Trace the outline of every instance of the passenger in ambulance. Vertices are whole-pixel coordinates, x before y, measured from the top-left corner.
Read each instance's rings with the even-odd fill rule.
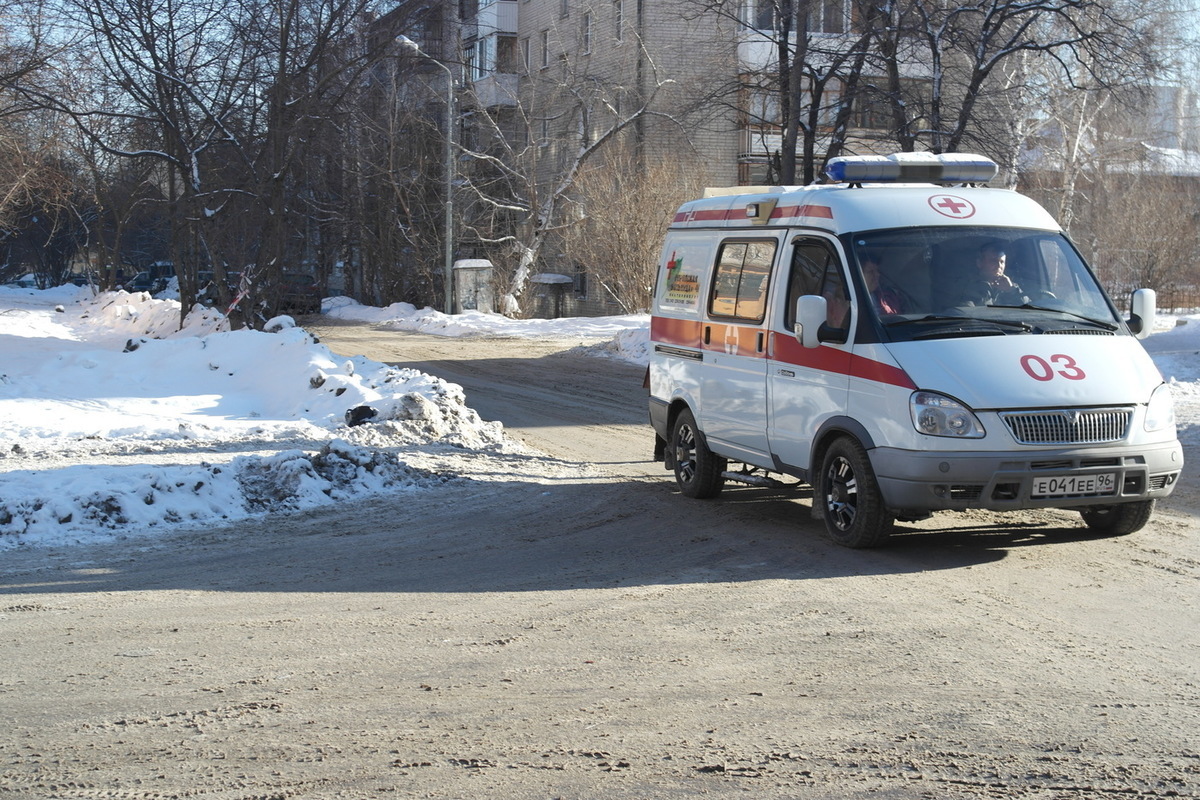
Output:
[[[827,323],[831,328],[844,329],[848,326],[850,319],[850,301],[843,281],[839,272],[834,269],[827,273],[826,278],[821,294],[826,298],[827,306]]]
[[[880,314],[900,314],[905,313],[905,303],[899,292],[890,287],[883,284],[880,273],[882,264],[880,254],[874,251],[869,251],[861,257],[861,267],[864,280],[876,311]]]
[[[982,306],[987,305],[1020,305],[1027,300],[1019,285],[1006,273],[1007,261],[1007,254],[1002,241],[989,241],[981,246],[977,253],[975,267],[976,273],[975,280],[970,283],[957,304]]]

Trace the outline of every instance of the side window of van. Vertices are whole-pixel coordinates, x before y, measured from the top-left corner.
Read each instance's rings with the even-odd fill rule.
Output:
[[[734,241],[723,243],[719,251],[709,308],[710,314],[715,317],[726,317],[753,322],[761,322],[765,316],[770,273],[776,250],[776,240]]]
[[[785,315],[786,326],[789,330],[794,327],[797,298],[806,295],[820,295],[825,297],[827,302],[827,323],[833,327],[841,328],[848,325],[849,309],[849,296],[836,252],[828,243],[821,240],[801,240],[794,244]]]

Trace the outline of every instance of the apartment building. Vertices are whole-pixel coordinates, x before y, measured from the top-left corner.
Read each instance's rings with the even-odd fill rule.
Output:
[[[590,165],[620,153],[624,170],[669,163],[687,171],[700,187],[778,182],[781,141],[778,93],[772,82],[778,39],[768,0],[744,0],[744,4],[713,5],[702,0],[463,0],[453,9],[429,3],[415,17],[412,5],[395,21],[424,19],[408,37],[419,38],[428,30],[437,40],[421,45],[427,55],[453,67],[459,86],[457,102],[462,115],[457,137],[470,149],[510,163],[522,162],[518,173],[537,176],[542,194],[572,172],[584,150],[603,140],[604,152],[593,153]],[[850,0],[827,0],[813,12],[811,35],[823,39],[810,53],[834,49],[850,29]],[[537,268],[574,276],[576,296],[593,294],[579,267],[555,256],[552,241]],[[487,184],[487,171],[496,165],[477,158],[465,164],[476,188]],[[500,229],[530,223],[494,212],[491,233],[477,238],[495,240]],[[822,104],[834,110],[841,101],[835,85],[823,86]],[[533,204],[533,190],[511,205]],[[492,255],[462,250],[464,257]]]

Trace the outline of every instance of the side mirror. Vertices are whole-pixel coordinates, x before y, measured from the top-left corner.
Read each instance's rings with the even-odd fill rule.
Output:
[[[820,346],[819,332],[827,317],[827,303],[826,298],[816,295],[806,295],[798,298],[796,309],[794,335],[804,348],[815,348]]]
[[[1156,291],[1149,289],[1136,289],[1131,296],[1131,317],[1127,322],[1130,329],[1138,339],[1143,339],[1149,336],[1153,330],[1156,311]]]

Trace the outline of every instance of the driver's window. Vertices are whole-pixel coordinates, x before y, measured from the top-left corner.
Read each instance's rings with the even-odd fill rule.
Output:
[[[786,327],[790,330],[795,326],[796,300],[803,295],[820,295],[825,297],[827,302],[827,323],[834,328],[848,328],[850,303],[843,272],[836,252],[827,242],[820,240],[801,240],[794,243],[785,314]]]

